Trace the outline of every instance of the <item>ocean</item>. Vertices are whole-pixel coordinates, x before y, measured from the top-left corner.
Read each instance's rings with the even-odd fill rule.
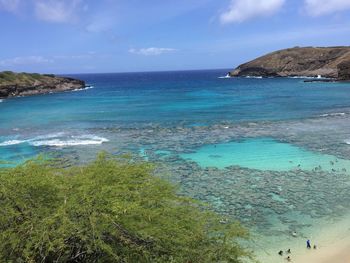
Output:
[[[152,161],[157,164],[156,174],[165,177],[179,185],[180,193],[206,202],[224,218],[239,220],[252,231],[253,241],[249,244],[265,262],[280,262],[277,253],[280,249],[301,249],[306,238],[321,240],[320,229],[345,219],[350,211],[350,83],[311,82],[305,83],[303,78],[221,78],[228,70],[191,71],[70,75],[86,81],[89,88],[68,92],[0,100],[0,158],[4,167],[17,164],[40,154],[46,154],[64,159],[67,165],[86,162],[93,159],[99,151],[106,151],[113,154],[132,153],[136,159]]]

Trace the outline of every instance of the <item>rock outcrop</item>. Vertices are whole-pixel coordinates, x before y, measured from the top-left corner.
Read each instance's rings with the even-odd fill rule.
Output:
[[[241,65],[231,72],[230,73],[231,76],[246,76],[279,77],[304,76],[315,77],[320,76],[328,78],[333,78],[341,80],[350,80],[350,73],[349,69],[350,61],[350,47],[296,47],[273,52]]]
[[[24,73],[15,73],[8,71],[0,72],[0,98],[4,98],[20,96],[25,96],[59,92],[75,90],[76,89],[80,89],[85,87],[85,82],[83,81],[71,78],[54,76],[55,75],[47,75]]]
[[[341,80],[350,80],[350,60],[342,62],[338,66],[338,79]]]

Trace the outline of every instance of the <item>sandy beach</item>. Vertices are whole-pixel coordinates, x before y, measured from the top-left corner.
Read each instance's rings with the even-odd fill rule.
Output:
[[[340,219],[332,221],[326,221],[322,220],[316,221],[311,231],[306,235],[292,237],[284,242],[281,239],[279,243],[275,240],[273,244],[266,243],[264,252],[260,251],[257,255],[257,260],[262,263],[279,263],[288,262],[286,258],[290,255],[291,261],[289,262],[300,263],[350,263],[350,215],[346,215]],[[313,248],[309,249],[306,248],[306,242],[309,238],[312,247],[316,244],[316,249]],[[279,250],[283,250],[283,255],[281,256],[277,254]],[[286,251],[291,248],[291,253],[287,255]],[[278,243],[278,248],[274,247]]]
[[[284,251],[284,255],[282,256],[277,255],[277,251],[274,255],[268,257],[258,258],[259,262],[264,263],[277,263],[288,262],[286,258],[289,255],[291,259],[290,263],[291,262],[298,263],[350,263],[350,238],[340,239],[336,242],[329,243],[326,245],[319,246],[316,250],[314,249],[309,250],[304,247],[292,247],[292,254],[287,254]]]
[[[308,251],[303,255],[297,257],[291,262],[302,263],[350,263],[350,238],[346,238],[348,239],[343,239],[323,247],[318,248],[317,250],[313,250]]]
[[[295,258],[293,258],[293,262],[300,263],[350,263],[350,226],[349,215],[338,221],[323,227],[319,229],[319,234],[317,238],[317,249],[305,249],[303,253],[295,255]]]

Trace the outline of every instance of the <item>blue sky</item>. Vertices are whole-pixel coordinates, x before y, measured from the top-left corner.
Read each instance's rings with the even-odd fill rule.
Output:
[[[172,0],[12,0],[0,0],[0,27],[1,37],[0,60],[0,70],[6,70],[51,73],[118,72],[226,68],[232,68],[246,61],[273,50],[296,46],[321,46],[350,45],[350,0]]]

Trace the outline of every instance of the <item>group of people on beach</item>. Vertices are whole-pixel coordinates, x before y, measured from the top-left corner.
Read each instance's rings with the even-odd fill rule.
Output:
[[[290,248],[284,253],[288,255],[285,259],[289,262],[291,262],[291,258],[290,253],[291,255],[291,250]],[[306,242],[306,247],[307,249],[311,249],[312,248],[311,243],[312,242],[308,239]],[[284,254],[283,250],[280,250],[278,253],[278,255],[283,256]],[[313,246],[313,249],[317,249],[317,247],[315,243]]]
[[[289,255],[286,257],[286,260],[290,262],[291,260],[291,258],[289,254],[291,254],[291,249],[288,249],[285,253]],[[277,253],[281,256],[283,256],[284,252],[281,250]]]

